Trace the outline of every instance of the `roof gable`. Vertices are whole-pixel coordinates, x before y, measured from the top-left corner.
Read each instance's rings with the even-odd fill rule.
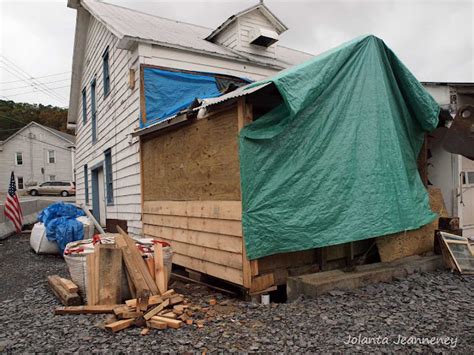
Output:
[[[32,121],[26,125],[13,134],[8,137],[8,138],[1,142],[2,145],[5,145],[7,143],[22,132],[26,130],[30,127],[32,126],[36,126],[44,130],[73,145],[75,144],[75,136],[47,127],[40,124],[34,121]]]

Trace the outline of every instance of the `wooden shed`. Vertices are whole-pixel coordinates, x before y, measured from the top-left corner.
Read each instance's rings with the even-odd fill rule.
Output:
[[[238,145],[238,134],[240,129],[257,117],[271,109],[281,102],[281,96],[272,84],[251,93],[238,91],[215,100],[214,104],[206,107],[204,114],[195,110],[142,130],[136,134],[140,136],[142,189],[142,222],[145,236],[155,237],[170,243],[174,252],[173,263],[194,271],[213,276],[243,287],[251,293],[257,293],[268,289],[273,286],[285,284],[288,276],[324,269],[327,261],[336,266],[345,265],[347,260],[366,251],[373,242],[369,240],[319,249],[273,255],[249,261],[245,252],[242,229],[242,213]]]

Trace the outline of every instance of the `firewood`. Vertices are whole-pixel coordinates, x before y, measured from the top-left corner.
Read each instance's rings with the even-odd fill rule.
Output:
[[[173,319],[168,318],[160,316],[155,316],[151,318],[154,321],[158,321],[165,322],[169,328],[173,328],[176,329],[180,328],[183,322],[179,320]]]
[[[68,279],[62,278],[59,279],[59,280],[63,287],[65,289],[70,293],[78,293],[78,287],[75,283]]]
[[[147,335],[150,331],[150,328],[143,328],[140,334],[143,336]]]
[[[162,330],[167,328],[168,326],[166,322],[159,321],[151,319],[151,320],[147,322],[147,326],[150,328],[158,329]]]
[[[182,298],[184,297],[177,295],[179,296],[175,296],[171,298],[170,299],[170,305],[174,305],[177,304],[182,303],[184,299]]]
[[[80,296],[76,293],[69,293],[62,285],[60,281],[60,277],[57,275],[48,276],[48,282],[52,291],[61,303],[62,303],[66,306],[79,306],[82,302]]]
[[[120,320],[113,323],[108,324],[105,326],[106,330],[108,330],[114,332],[114,333],[127,328],[134,324],[135,319],[127,319],[123,320]]]
[[[159,305],[155,307],[146,313],[144,316],[145,319],[148,320],[154,316],[159,312],[169,305],[170,300],[168,299],[164,301]]]

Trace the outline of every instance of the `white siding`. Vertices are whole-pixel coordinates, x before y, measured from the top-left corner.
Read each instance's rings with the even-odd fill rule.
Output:
[[[136,84],[134,90],[129,89],[129,69],[132,68],[139,72],[137,57],[136,53],[116,48],[118,39],[111,33],[95,18],[91,18],[88,29],[81,89],[86,88],[87,96],[87,120],[84,126],[82,116],[82,99],[80,102],[77,119],[77,145],[76,160],[77,182],[77,200],[80,204],[85,202],[84,165],[87,164],[89,169],[89,207],[92,207],[92,181],[90,168],[104,161],[104,150],[111,148],[112,159],[114,205],[107,206],[106,218],[127,220],[129,233],[134,234],[141,234],[141,213],[139,147],[137,139],[132,139],[130,135],[139,124],[139,92],[138,75],[136,75]],[[96,102],[97,142],[92,145],[91,128],[91,101],[90,82],[96,77]],[[102,55],[109,46],[109,62],[111,86],[111,90],[108,96],[104,98],[103,88]]]
[[[56,180],[62,180],[73,181],[72,158],[71,148],[68,148],[71,144],[58,136],[36,125],[32,125],[17,134],[4,144],[0,153],[0,191],[7,191],[11,172],[13,171],[16,177],[23,177],[24,184],[40,183],[49,179],[49,175],[54,175]],[[23,165],[16,165],[15,160],[15,152],[21,152],[23,157]],[[56,163],[49,163],[48,158],[48,150],[54,150],[56,159]],[[44,168],[44,174],[41,173]]]
[[[250,44],[250,39],[251,33],[254,28],[261,28],[276,31],[275,27],[263,16],[259,10],[255,10],[244,15],[238,19],[239,46],[236,48],[240,51],[249,53],[268,57],[275,58],[275,50],[276,44],[271,45],[267,48]]]

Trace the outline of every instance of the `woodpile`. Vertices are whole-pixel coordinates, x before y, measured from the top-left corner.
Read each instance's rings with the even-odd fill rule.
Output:
[[[161,244],[155,245],[153,258],[149,258],[144,260],[133,239],[118,227],[120,234],[115,237],[115,244],[95,244],[94,253],[87,255],[87,305],[82,305],[77,286],[69,280],[63,279],[56,275],[47,278],[53,292],[66,307],[55,308],[55,315],[111,313],[105,322],[105,329],[114,333],[132,326],[143,327],[142,335],[148,334],[150,328],[158,329],[179,328],[185,324],[189,325],[193,324],[192,316],[199,307],[194,307],[187,302],[183,295],[177,293],[172,289],[168,290],[168,276],[163,261],[163,253]],[[133,298],[129,299],[122,303],[124,294],[131,294]],[[201,328],[202,322],[198,321],[196,326]],[[122,290],[124,283],[128,286],[126,290]]]

